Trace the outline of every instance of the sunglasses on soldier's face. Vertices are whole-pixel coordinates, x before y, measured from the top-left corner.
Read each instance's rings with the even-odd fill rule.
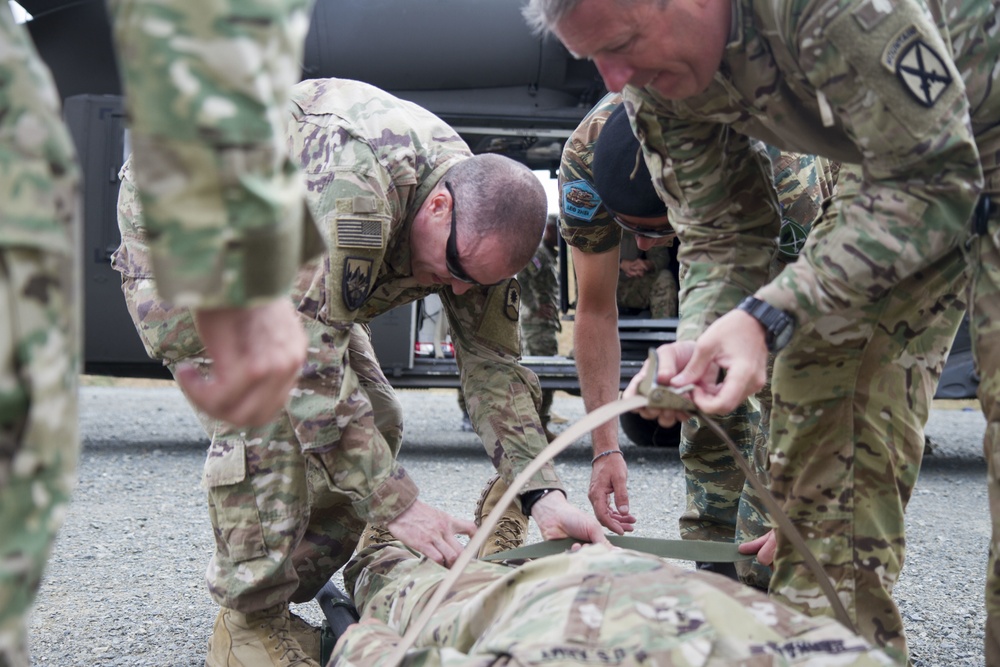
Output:
[[[459,261],[456,234],[457,219],[456,214],[455,197],[450,183],[446,181],[445,186],[449,193],[452,201],[451,212],[451,229],[446,245],[446,265],[449,272],[452,277],[457,280],[467,284],[478,284],[475,280],[470,277],[462,267]]]

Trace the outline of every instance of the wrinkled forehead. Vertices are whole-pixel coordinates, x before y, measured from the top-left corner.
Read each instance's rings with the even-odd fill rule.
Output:
[[[630,16],[636,2],[619,2],[604,0],[584,0],[564,16],[555,24],[553,31],[571,54],[578,59],[590,59],[597,55],[614,49],[632,37],[636,31]],[[648,0],[637,0],[643,2]]]

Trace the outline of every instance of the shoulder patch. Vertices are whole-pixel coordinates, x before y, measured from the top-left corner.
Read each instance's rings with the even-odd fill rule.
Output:
[[[953,79],[944,61],[936,51],[923,40],[914,26],[909,26],[898,33],[886,47],[882,55],[882,64],[896,74],[905,89],[917,102],[926,107],[932,107],[951,84]]]
[[[563,184],[562,190],[562,205],[564,214],[588,221],[592,220],[601,204],[602,200],[591,184],[584,180],[577,180]]]
[[[504,305],[504,315],[512,321],[516,322],[519,318],[519,313],[521,289],[519,282],[516,278],[511,278],[507,284]]]
[[[343,302],[347,309],[351,311],[357,310],[364,302],[368,295],[372,281],[372,272],[373,260],[367,258],[353,257],[345,257],[343,266],[342,281],[342,296]]]
[[[793,259],[797,257],[805,243],[808,233],[807,231],[801,224],[794,220],[786,217],[782,219],[781,227],[779,237],[779,252],[786,258]]]

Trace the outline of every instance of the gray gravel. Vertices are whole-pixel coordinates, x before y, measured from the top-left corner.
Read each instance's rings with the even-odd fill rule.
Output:
[[[79,482],[65,527],[60,533],[30,624],[33,665],[201,666],[216,610],[202,581],[213,542],[199,478],[206,440],[180,393],[172,387],[140,388],[85,387],[81,415],[84,446]],[[983,665],[982,644],[984,574],[990,527],[980,441],[985,424],[979,411],[934,410],[928,430],[933,443],[908,513],[908,561],[895,591],[906,621],[915,665]],[[423,499],[456,515],[471,516],[482,483],[492,471],[474,435],[458,432],[459,414],[452,392],[406,391],[400,393],[408,425],[401,459],[421,487]],[[675,451],[626,446],[631,478],[632,509],[639,519],[638,536],[676,537],[676,518],[684,501],[683,479]],[[559,468],[571,491],[571,499],[585,509],[589,470],[589,442],[583,440],[559,457]],[[555,410],[573,421],[582,415],[581,400],[561,394],[556,397]],[[297,606],[296,611],[316,623],[321,619],[313,603]]]

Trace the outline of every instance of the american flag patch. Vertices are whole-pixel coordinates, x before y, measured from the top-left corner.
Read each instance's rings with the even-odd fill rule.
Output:
[[[353,248],[383,248],[382,224],[380,220],[340,218],[336,223],[336,238],[338,247]]]

